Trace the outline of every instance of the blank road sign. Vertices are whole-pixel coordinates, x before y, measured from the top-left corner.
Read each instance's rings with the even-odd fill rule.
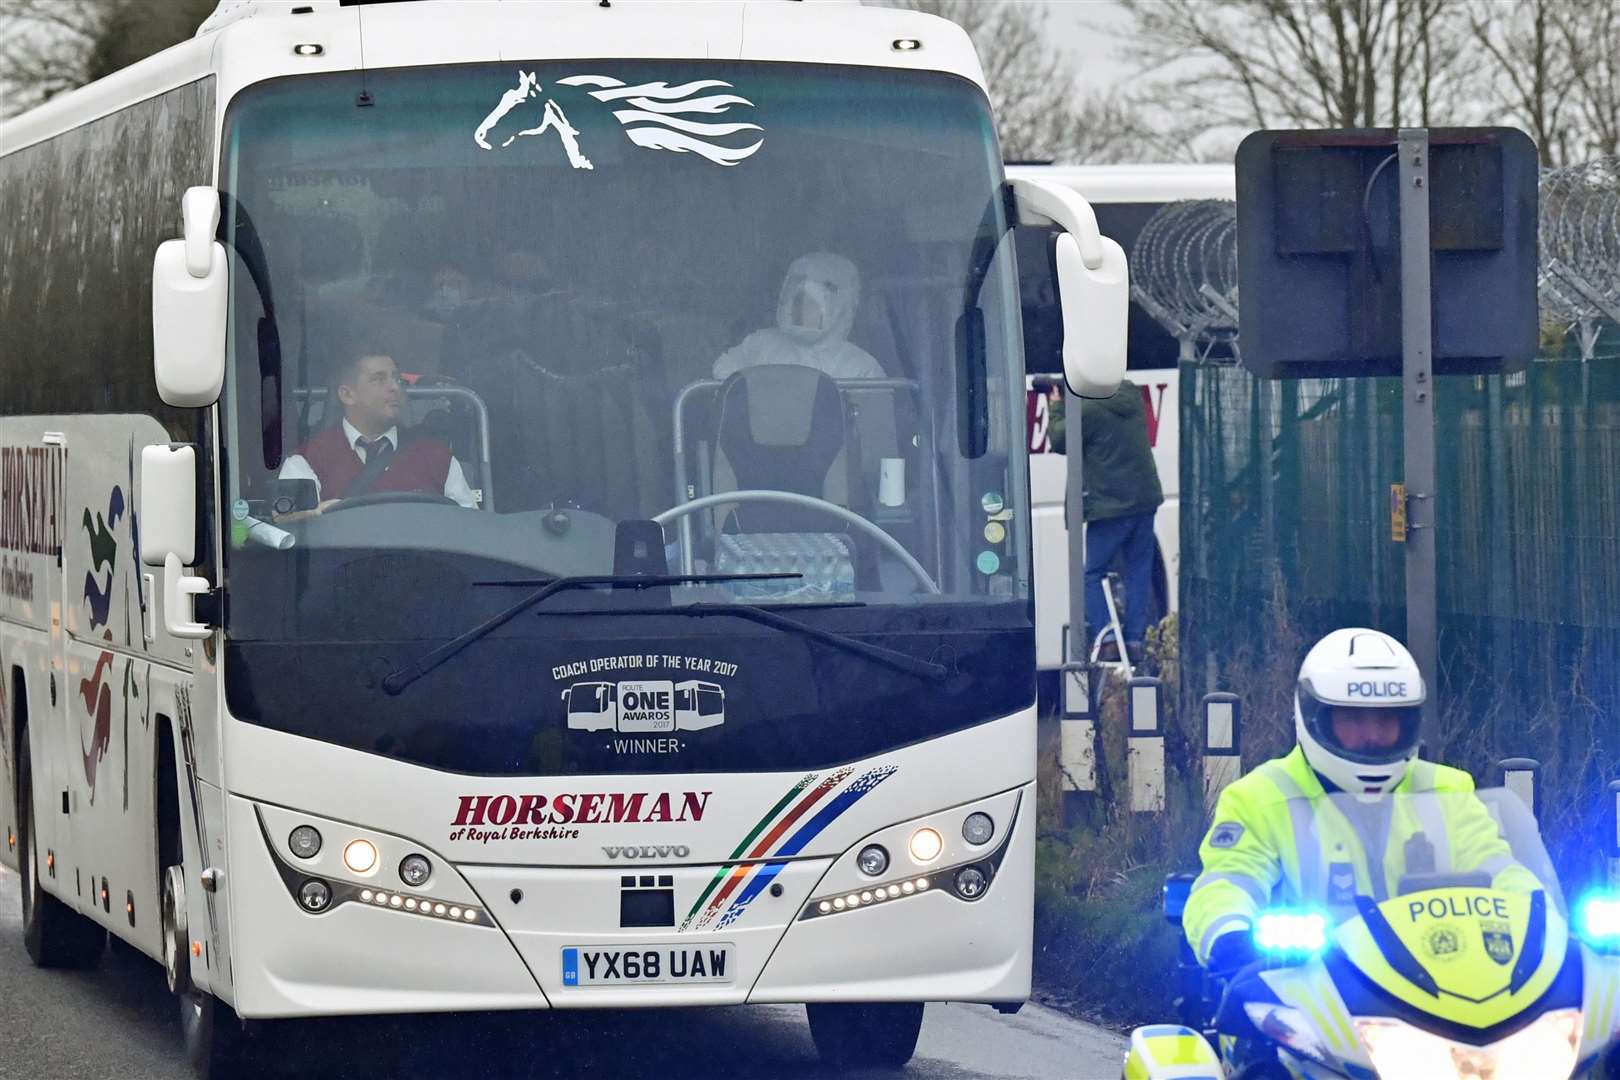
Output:
[[[1241,356],[1246,367],[1265,378],[1400,375],[1402,366],[1398,132],[1392,129],[1257,132],[1244,139],[1236,158]],[[1537,349],[1537,157],[1534,143],[1523,132],[1509,128],[1443,128],[1429,130],[1434,366],[1436,374],[1477,374],[1522,370]]]

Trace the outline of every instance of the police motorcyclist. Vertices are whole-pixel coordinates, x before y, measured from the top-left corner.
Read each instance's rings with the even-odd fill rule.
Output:
[[[1250,933],[1257,914],[1279,894],[1282,901],[1352,906],[1357,893],[1382,900],[1395,893],[1404,873],[1484,872],[1497,888],[1524,892],[1539,886],[1531,873],[1515,862],[1490,813],[1471,793],[1475,784],[1465,771],[1416,759],[1425,686],[1413,657],[1397,639],[1372,629],[1348,628],[1329,633],[1310,650],[1301,665],[1295,699],[1297,746],[1289,754],[1261,765],[1224,790],[1200,850],[1203,871],[1195,881],[1183,915],[1184,931],[1200,963],[1217,975],[1230,976],[1258,957]],[[1365,808],[1377,822],[1376,833],[1327,808],[1328,796],[1343,792],[1334,807]],[[1399,800],[1385,797],[1425,792],[1454,793],[1466,797]]]

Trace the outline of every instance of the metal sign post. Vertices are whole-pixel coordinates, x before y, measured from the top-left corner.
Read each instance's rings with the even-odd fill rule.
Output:
[[[1429,147],[1428,129],[1401,129],[1398,139],[1398,168],[1400,191],[1401,308],[1406,569],[1406,644],[1417,663],[1427,689],[1424,706],[1424,721],[1432,722],[1436,706],[1437,602],[1436,598],[1435,477],[1432,299],[1431,282],[1432,260],[1430,218]]]
[[[1537,350],[1537,155],[1533,141],[1522,132],[1507,128],[1266,130],[1246,136],[1236,153],[1239,322],[1242,364],[1262,379],[1402,377],[1405,474],[1389,486],[1390,539],[1405,544],[1406,641],[1429,687],[1424,716],[1433,717],[1438,698],[1437,664],[1435,386],[1438,376],[1495,374],[1524,370]]]

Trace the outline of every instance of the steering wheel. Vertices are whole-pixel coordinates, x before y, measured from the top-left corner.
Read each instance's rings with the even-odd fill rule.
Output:
[[[763,489],[731,491],[707,495],[678,505],[654,516],[652,520],[661,526],[708,507],[747,502],[779,502],[818,510],[839,518],[875,540],[907,568],[926,592],[938,595],[941,590],[924,568],[898,541],[869,520],[843,507],[822,499],[797,493]]]
[[[456,501],[444,495],[424,492],[374,492],[343,499],[324,510],[325,514],[373,505],[415,503],[460,506]]]

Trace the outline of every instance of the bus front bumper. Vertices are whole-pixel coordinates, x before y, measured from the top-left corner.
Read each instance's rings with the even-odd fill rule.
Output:
[[[490,1010],[852,1001],[925,1001],[1022,1002],[1030,992],[1035,831],[1033,783],[876,832],[838,856],[756,864],[577,867],[436,864],[433,877],[420,889],[403,888],[393,870],[411,841],[374,832],[378,868],[370,877],[349,872],[336,845],[306,863],[291,857],[282,841],[291,823],[322,819],[232,796],[228,813],[234,859],[227,876],[232,927],[232,1004],[244,1018]],[[947,850],[932,866],[913,865],[905,857],[905,839],[920,821],[955,825],[975,810],[984,810],[1007,831],[980,851]],[[871,878],[858,874],[854,856],[873,840],[894,852],[894,870]],[[300,906],[301,887],[315,878],[331,884],[332,899],[317,913]],[[977,895],[964,896],[957,877],[971,865],[989,881]],[[346,827],[333,821],[328,835],[342,837]]]

